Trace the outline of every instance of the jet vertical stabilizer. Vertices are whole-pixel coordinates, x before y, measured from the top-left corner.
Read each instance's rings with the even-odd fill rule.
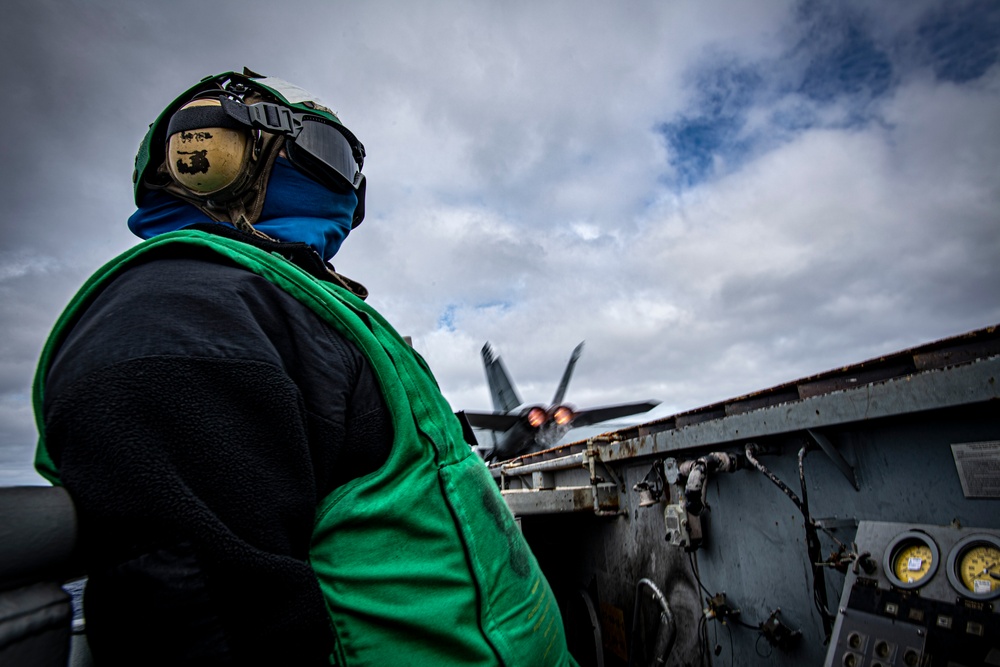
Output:
[[[509,413],[519,406],[522,402],[500,357],[488,341],[482,349],[482,355],[486,376],[492,399],[495,412],[502,413]]]
[[[484,368],[494,407],[494,413],[462,411],[458,414],[465,430],[466,440],[473,444],[476,440],[471,431],[473,427],[493,431],[493,449],[476,448],[487,460],[511,458],[520,454],[550,448],[575,426],[583,426],[647,411],[656,406],[658,402],[650,401],[588,409],[578,411],[563,402],[574,368],[582,353],[582,342],[573,350],[550,406],[533,405],[518,409],[522,402],[499,355],[488,341],[482,349]]]
[[[575,365],[582,353],[584,342],[580,342],[574,349],[568,362],[563,375],[556,392],[551,402],[554,406],[562,403],[570,380],[574,369]]]

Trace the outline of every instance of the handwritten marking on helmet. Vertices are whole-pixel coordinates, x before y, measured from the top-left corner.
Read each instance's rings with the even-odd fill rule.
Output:
[[[195,131],[193,132],[183,131],[180,133],[181,141],[184,143],[191,141],[202,141],[212,139],[213,135],[209,132],[205,131]]]
[[[178,159],[176,163],[177,171],[182,174],[207,173],[210,167],[210,164],[207,158],[207,150],[197,150],[195,151],[177,151],[177,155],[190,156],[186,165],[183,159]]]

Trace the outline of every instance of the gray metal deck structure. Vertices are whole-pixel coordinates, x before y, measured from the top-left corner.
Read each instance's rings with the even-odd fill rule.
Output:
[[[822,559],[850,550],[860,521],[971,527],[1000,531],[1000,497],[970,498],[964,492],[951,445],[1000,442],[1000,329],[991,327],[799,380],[671,417],[497,464],[490,468],[558,595],[581,664],[624,664],[631,649],[645,661],[656,636],[657,605],[644,594],[636,625],[634,605],[642,578],[655,583],[670,607],[677,636],[667,665],[822,665],[832,618],[824,619],[813,600],[816,593],[804,517],[793,497],[808,496],[808,514],[816,527]],[[685,537],[667,533],[666,515],[683,520],[685,468],[712,451],[730,454],[743,464],[736,472],[708,471],[704,495],[708,508],[699,515],[702,545],[690,554],[679,545]],[[845,580],[844,567],[821,567],[826,609],[835,615]],[[664,480],[661,497],[639,496],[650,481]],[[761,470],[747,462],[751,451]]]

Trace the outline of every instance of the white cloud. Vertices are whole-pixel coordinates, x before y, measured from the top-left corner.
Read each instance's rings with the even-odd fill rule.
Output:
[[[746,155],[717,151],[718,177],[683,190],[676,187],[670,149],[657,128],[696,108],[695,74],[720,61],[753,67],[760,75],[790,77],[809,65],[808,31],[794,2],[635,3],[626,9],[608,2],[486,3],[292,3],[289,8],[242,2],[238,11],[191,2],[164,8],[104,0],[59,11],[25,5],[19,31],[7,27],[5,46],[35,68],[11,73],[10,87],[38,103],[8,139],[19,163],[5,166],[5,248],[0,260],[5,333],[2,386],[23,391],[47,329],[85,274],[132,242],[123,225],[132,209],[129,176],[139,136],[172,96],[204,75],[246,65],[295,82],[327,99],[368,147],[368,218],[350,237],[335,264],[373,289],[371,300],[426,356],[454,407],[489,408],[478,352],[486,340],[497,342],[526,400],[548,400],[574,344],[588,341],[568,398],[581,404],[660,398],[667,408],[686,409],[931,339],[1000,321],[1000,222],[1000,68],[962,85],[936,81],[927,66],[898,66],[892,91],[862,105],[837,98],[820,102],[791,87],[773,85],[747,109],[737,139],[756,142]],[[826,17],[857,16],[879,48],[909,47],[929,1],[864,23],[877,8],[854,2]],[[273,26],[296,9],[301,17],[294,45],[274,37]],[[31,429],[23,413],[3,412],[21,438]],[[247,49],[217,38],[222,23]],[[79,42],[77,25],[84,25],[101,39]],[[178,48],[178,34],[199,48]]]
[[[934,337],[988,324],[1000,317],[995,296],[986,311],[967,313],[964,320],[935,319],[935,295],[996,279],[996,269],[987,260],[997,247],[997,221],[989,206],[997,202],[997,173],[984,168],[998,161],[987,131],[998,98],[972,92],[980,106],[936,153],[936,160],[899,166],[924,150],[921,130],[934,120],[919,92],[905,87],[890,103],[890,110],[914,104],[924,111],[865,129],[808,131],[729,176],[678,198],[665,193],[637,232],[596,250],[594,245],[575,247],[564,262],[548,236],[536,279],[568,288],[575,298],[555,305],[528,298],[533,307],[495,314],[493,328],[528,339],[517,348],[567,349],[573,334],[619,351],[614,362],[630,371],[616,375],[640,397],[657,388],[668,403],[690,407],[887,352]],[[687,376],[687,382],[664,386],[661,376]],[[532,380],[538,386],[554,376],[551,366]],[[619,397],[622,392],[605,387],[602,395]],[[631,365],[628,358],[637,354],[644,363]],[[476,322],[486,338],[489,323]],[[466,345],[463,354],[470,359],[474,346]],[[949,184],[958,181],[959,197]]]

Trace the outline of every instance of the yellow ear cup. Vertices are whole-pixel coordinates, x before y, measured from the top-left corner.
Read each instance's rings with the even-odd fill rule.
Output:
[[[166,167],[176,183],[196,194],[209,195],[230,185],[242,174],[249,160],[252,144],[248,132],[220,127],[208,127],[178,132],[168,137]],[[200,106],[222,106],[216,99],[202,99],[190,102],[181,108]]]

